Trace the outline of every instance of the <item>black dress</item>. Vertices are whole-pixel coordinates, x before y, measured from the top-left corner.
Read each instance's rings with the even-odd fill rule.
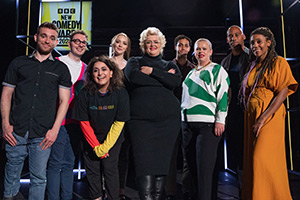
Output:
[[[147,175],[167,175],[169,168],[171,156],[177,135],[180,129],[180,105],[173,93],[173,89],[179,85],[181,80],[181,74],[176,64],[163,60],[161,56],[151,57],[146,54],[141,57],[133,57],[129,59],[125,69],[125,75],[129,83],[129,90],[131,119],[127,124],[127,129],[131,140],[136,173],[137,177]],[[152,72],[149,76],[140,71],[140,66],[148,66],[153,68]],[[167,73],[171,68],[176,70],[175,74]]]

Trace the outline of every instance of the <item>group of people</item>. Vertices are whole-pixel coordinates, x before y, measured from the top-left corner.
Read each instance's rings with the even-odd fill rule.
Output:
[[[240,172],[243,167],[243,176],[238,173],[242,189],[242,199],[291,199],[285,159],[284,127],[285,121],[285,110],[283,102],[287,96],[296,91],[298,85],[293,77],[287,61],[276,54],[274,36],[270,29],[263,27],[255,29],[250,36],[250,51],[244,45],[245,35],[239,26],[231,26],[227,32],[227,41],[232,52],[219,64],[212,61],[213,48],[211,42],[205,38],[199,38],[194,44],[194,56],[197,62],[193,64],[186,58],[192,47],[192,40],[184,35],[177,36],[173,42],[177,57],[172,61],[167,61],[162,58],[166,40],[162,32],[154,27],[147,28],[140,35],[139,43],[142,55],[138,57],[130,57],[131,41],[125,33],[120,33],[113,37],[111,43],[113,49],[112,58],[104,55],[93,57],[87,65],[80,60],[87,48],[87,35],[81,30],[75,31],[71,34],[69,43],[70,53],[54,59],[50,53],[57,44],[58,31],[56,25],[46,22],[39,26],[34,38],[37,44],[36,50],[29,56],[21,56],[11,62],[4,81],[1,99],[1,108],[3,137],[6,141],[6,150],[7,162],[5,167],[4,200],[14,199],[20,188],[20,177],[25,157],[29,157],[30,186],[29,191],[29,200],[44,199],[46,186],[48,199],[72,199],[74,161],[79,147],[82,149],[90,198],[95,200],[108,199],[127,199],[124,195],[129,153],[131,147],[140,199],[149,200],[153,199],[158,200],[176,195],[176,164],[178,151],[183,150],[183,191],[189,194],[190,199],[206,200],[215,199],[217,194],[217,151],[223,132],[227,129],[229,137],[237,137],[238,141],[233,146],[236,150],[236,166]],[[240,104],[245,109],[244,117]],[[244,151],[244,157],[237,154]]]

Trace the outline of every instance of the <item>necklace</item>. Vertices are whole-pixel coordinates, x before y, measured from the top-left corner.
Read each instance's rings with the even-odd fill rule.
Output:
[[[202,66],[197,66],[196,69],[197,71],[202,70],[208,66],[210,63],[211,65],[211,61],[209,61],[206,65]]]

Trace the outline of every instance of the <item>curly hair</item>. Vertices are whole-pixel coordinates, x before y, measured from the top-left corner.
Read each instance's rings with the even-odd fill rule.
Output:
[[[260,70],[255,82],[258,83],[255,85],[259,85],[263,79],[265,72],[266,74],[266,71],[268,76],[272,71],[274,67],[274,61],[277,59],[278,55],[275,50],[276,42],[274,36],[274,35],[270,29],[266,27],[259,27],[252,31],[250,37],[250,45],[251,43],[251,36],[258,34],[263,35],[266,39],[271,41],[271,45],[268,48],[268,52],[264,60],[262,61],[261,66],[258,70]],[[252,51],[250,51],[249,56],[249,62],[255,61],[257,59],[255,55],[254,55]]]
[[[123,36],[127,39],[127,43],[128,45],[124,55],[125,59],[129,59],[130,55],[131,47],[131,42],[130,38],[124,33],[122,32],[117,34],[111,39],[111,43],[112,47],[113,45],[116,41],[116,40],[119,36]],[[115,51],[113,48],[113,53],[114,55]]]
[[[140,40],[139,38],[140,43],[139,41],[140,48],[144,54],[145,52],[145,41],[147,40],[148,36],[153,35],[157,35],[159,38],[161,45],[161,52],[160,52],[162,55],[163,51],[164,46],[165,48],[166,43],[166,39],[162,32],[157,28],[155,27],[149,27],[143,31],[140,35]]]
[[[110,60],[108,56],[104,55],[100,56],[99,56],[92,58],[88,65],[86,69],[85,74],[86,81],[83,87],[85,89],[91,94],[93,94],[97,91],[99,90],[99,86],[94,80],[93,76],[93,72],[94,64],[97,62],[102,62],[106,64],[109,69],[113,72],[112,76],[110,79],[110,83],[108,87],[108,91],[111,92],[112,92],[124,86],[123,79],[123,73],[117,66],[114,62]]]

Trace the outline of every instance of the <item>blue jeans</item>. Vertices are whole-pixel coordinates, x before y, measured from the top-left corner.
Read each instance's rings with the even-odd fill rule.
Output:
[[[71,200],[73,191],[73,171],[75,158],[73,152],[70,141],[69,135],[66,130],[65,126],[61,126],[61,127],[56,140],[54,144],[52,145],[51,152],[48,164],[47,179],[48,200],[59,200],[57,199],[66,200]],[[61,192],[61,199],[60,196],[60,190]]]
[[[24,137],[19,136],[13,132],[13,135],[18,143],[14,147],[7,143],[5,147],[6,151],[7,160],[5,168],[4,193],[4,197],[11,197],[16,196],[18,192],[20,187],[20,178],[25,158],[29,155],[29,167],[30,179],[29,196],[29,200],[44,199],[45,194],[46,182],[46,171],[47,163],[50,153],[50,147],[46,150],[42,150],[39,145],[44,138],[28,138],[28,131]]]

